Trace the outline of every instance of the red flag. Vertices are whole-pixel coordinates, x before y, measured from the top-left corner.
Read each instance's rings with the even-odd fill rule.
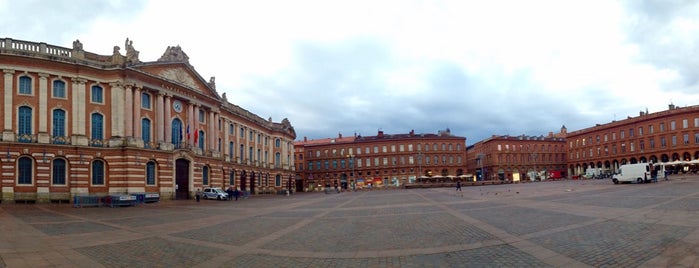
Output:
[[[194,137],[194,144],[197,144],[198,140],[198,131],[195,130]]]

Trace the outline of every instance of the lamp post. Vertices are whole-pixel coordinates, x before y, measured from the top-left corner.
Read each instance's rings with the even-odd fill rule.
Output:
[[[485,157],[485,155],[481,153],[477,155],[477,159],[480,170],[481,180],[485,180],[483,165],[484,155]]]
[[[418,175],[416,179],[417,179],[423,176],[421,167],[422,161],[422,154],[420,151],[417,155],[417,158],[419,167],[418,171]]]
[[[355,156],[356,155],[350,154],[346,156],[349,158],[349,163],[351,167],[352,170],[350,182],[352,187],[353,192],[355,189],[355,183],[354,178],[355,168],[354,164]]]

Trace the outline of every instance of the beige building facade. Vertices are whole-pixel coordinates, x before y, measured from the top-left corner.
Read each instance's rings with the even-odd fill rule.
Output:
[[[2,200],[6,202],[17,201],[45,202],[71,200],[73,196],[86,194],[101,195],[150,192],[157,193],[164,199],[189,199],[196,191],[205,187],[237,188],[255,193],[272,192],[290,187],[294,179],[293,148],[292,143],[297,135],[288,119],[277,122],[263,118],[229,102],[225,94],[218,95],[214,77],[204,80],[189,63],[189,59],[179,46],[167,48],[162,57],[156,61],[142,62],[129,39],[124,44],[125,56],[117,45],[112,55],[99,55],[85,51],[77,39],[70,48],[7,38],[0,40],[0,68],[3,72],[0,82],[3,88],[0,117],[2,127]]]

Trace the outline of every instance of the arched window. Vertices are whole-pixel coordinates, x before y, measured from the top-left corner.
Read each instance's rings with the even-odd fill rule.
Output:
[[[205,185],[209,185],[209,167],[207,166],[203,166],[202,169],[202,184]]]
[[[66,91],[65,82],[64,82],[60,80],[54,80],[53,83],[53,97],[56,98],[66,98]]]
[[[33,161],[31,158],[27,157],[22,157],[18,159],[18,173],[17,184],[26,185],[30,185],[34,182],[32,182],[33,176]]]
[[[281,146],[281,140],[279,139],[275,139],[275,147],[278,148]]]
[[[19,78],[19,94],[30,95],[32,94],[32,78],[28,76],[23,76]]]
[[[19,107],[18,129],[18,133],[21,137],[21,135],[31,135],[32,133],[32,108],[27,106],[23,106]]]
[[[182,145],[183,137],[184,136],[182,132],[183,132],[182,121],[176,118],[172,120],[171,137],[172,135],[172,144],[174,144],[175,149],[180,149]]]
[[[99,145],[103,144],[100,142],[104,139],[103,126],[104,126],[103,121],[103,115],[102,115],[98,113],[93,113],[91,116],[91,135],[92,145]]]
[[[94,103],[103,103],[104,99],[103,98],[103,88],[99,86],[96,85],[91,87],[91,101]]]
[[[105,183],[105,171],[104,162],[100,160],[96,160],[92,162],[92,171],[91,173],[92,177],[91,179],[92,185],[104,185]]]
[[[229,184],[230,186],[234,186],[235,184],[235,179],[236,171],[234,170],[232,170],[229,175]]]
[[[65,185],[66,183],[66,174],[67,170],[66,165],[66,160],[59,158],[57,158],[52,161],[52,183],[55,185]]]
[[[156,181],[156,177],[155,173],[156,169],[156,165],[154,161],[149,161],[146,165],[146,185],[155,185]]]
[[[280,168],[281,166],[281,154],[278,152],[276,152],[275,155],[275,166],[276,168]]]
[[[53,110],[52,127],[52,135],[54,139],[54,143],[57,143],[55,138],[59,138],[58,141],[64,140],[61,138],[66,136],[65,129],[66,122],[65,117],[65,111],[60,109],[55,109],[57,110]]]
[[[143,118],[141,124],[142,124],[141,128],[142,132],[141,134],[144,144],[145,148],[150,148],[151,136],[151,123],[150,119],[146,118]]]
[[[279,174],[278,173],[275,177],[275,185],[276,187],[280,187],[281,185],[281,175]]]
[[[205,141],[204,132],[203,130],[199,130],[198,138],[199,148],[202,150],[204,150],[204,143]]]

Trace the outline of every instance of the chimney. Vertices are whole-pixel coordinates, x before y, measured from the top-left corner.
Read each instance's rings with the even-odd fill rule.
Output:
[[[341,139],[342,137],[342,135],[340,131],[338,134],[338,138]]]
[[[549,139],[551,137],[553,137],[553,132],[549,132],[548,135]]]
[[[414,129],[410,131],[409,135],[410,137],[414,136]]]
[[[308,137],[304,136],[304,142],[307,142],[307,138]]]
[[[379,138],[383,138],[384,137],[384,133],[381,129],[380,131],[379,129],[377,137]]]
[[[675,105],[671,103],[670,105],[669,103],[669,110],[671,110],[675,109]]]

